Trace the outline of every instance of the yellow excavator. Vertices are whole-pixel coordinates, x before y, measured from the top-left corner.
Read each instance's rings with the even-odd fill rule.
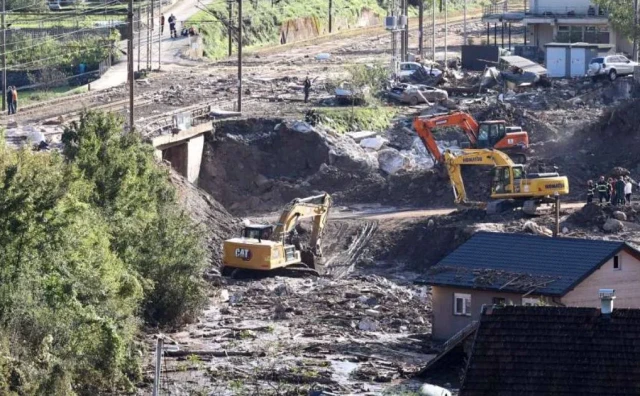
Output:
[[[325,194],[299,199],[294,199],[283,209],[278,222],[274,225],[252,224],[246,225],[243,229],[240,237],[226,240],[223,244],[223,274],[228,274],[237,269],[268,271],[283,267],[298,265],[314,268],[315,264],[315,257],[322,257],[321,244],[321,237],[327,222],[332,200],[330,194]],[[311,218],[313,226],[309,241],[307,244],[308,248],[303,250],[292,241],[292,236],[299,221],[304,218]]]
[[[522,207],[523,212],[531,215],[535,214],[538,207],[544,203],[555,203],[558,196],[569,194],[569,183],[566,176],[560,176],[556,173],[527,173],[522,165],[516,164],[503,152],[493,149],[464,149],[457,152],[446,150],[442,156],[452,185],[456,204],[462,204],[469,203],[467,197],[463,180],[461,167],[465,165],[478,166],[494,166],[491,188],[491,198],[497,201],[488,202],[486,208],[488,213],[496,213],[517,207]]]

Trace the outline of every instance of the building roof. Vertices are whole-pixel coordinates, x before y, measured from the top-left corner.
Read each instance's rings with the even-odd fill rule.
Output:
[[[429,270],[418,282],[424,284],[520,293],[532,292],[537,295],[562,296],[572,289],[585,278],[624,248],[640,258],[640,253],[624,242],[580,239],[574,238],[553,238],[524,234],[479,232]]]
[[[546,75],[548,70],[539,64],[528,59],[520,56],[501,56],[499,59],[511,66],[514,66],[519,68],[526,72],[531,72],[538,75]]]
[[[460,392],[460,396],[540,396],[605,395],[609,396],[640,395],[640,309],[614,309],[609,318],[604,317],[597,308],[536,307],[507,306],[485,308],[478,328]]]

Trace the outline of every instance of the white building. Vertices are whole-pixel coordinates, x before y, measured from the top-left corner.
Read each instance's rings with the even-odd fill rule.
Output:
[[[486,7],[484,11],[483,20],[487,25],[487,40],[489,44],[501,42],[503,24],[517,23],[525,25],[526,32],[526,44],[536,46],[543,51],[546,43],[572,43],[583,42],[595,44],[608,45],[616,52],[632,52],[632,46],[628,39],[618,36],[609,23],[607,10],[601,9],[589,0],[523,0],[513,1],[506,0]]]

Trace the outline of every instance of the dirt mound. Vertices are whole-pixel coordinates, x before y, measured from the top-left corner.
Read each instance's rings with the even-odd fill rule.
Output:
[[[171,171],[171,182],[176,187],[178,200],[193,220],[205,227],[207,248],[212,266],[220,266],[222,258],[222,242],[230,237],[234,235],[238,235],[240,227],[240,222],[228,213],[221,204],[208,194],[190,183],[176,172]]]
[[[388,205],[429,206],[450,206],[453,200],[449,179],[432,170],[425,171],[401,172],[392,176],[382,173],[378,168],[376,153],[368,153],[349,138],[314,129],[303,123],[282,122],[277,119],[252,120],[230,121],[219,124],[214,135],[207,140],[199,182],[201,187],[210,193],[232,213],[243,214],[279,210],[281,206],[295,198],[325,192],[331,193],[340,205],[359,203],[380,203]],[[470,176],[466,174],[470,196],[478,195],[486,198],[488,184],[474,168]]]
[[[569,216],[567,220],[576,225],[581,226],[601,226],[606,220],[608,216],[603,207],[597,204],[593,203],[592,204],[588,204],[573,213]]]

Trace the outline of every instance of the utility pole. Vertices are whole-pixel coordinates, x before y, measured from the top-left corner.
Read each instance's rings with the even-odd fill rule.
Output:
[[[464,1],[463,6],[463,45],[467,45],[468,44],[467,37],[467,0],[462,0]]]
[[[420,0],[419,7],[419,48],[418,50],[421,61],[424,57],[423,38],[424,28],[423,24],[424,12],[424,0]]]
[[[163,23],[160,27],[158,31],[158,70],[162,69],[161,68],[161,50],[162,36],[164,27]],[[159,7],[161,10],[161,7],[162,3],[161,2]],[[161,13],[160,13],[161,15],[163,14]]]
[[[151,0],[150,24],[147,25],[147,30],[149,30],[149,42],[148,44],[150,57],[149,55],[149,70],[153,69],[152,68],[153,60],[152,61],[153,53],[152,55],[153,47],[153,34],[155,25],[154,20],[154,13],[155,1]],[[160,8],[161,6],[161,1],[160,3]]]
[[[447,0],[443,0],[444,2],[444,16],[445,22],[444,20],[445,25],[444,40],[444,65],[445,69],[448,69],[448,46],[447,42],[448,36],[448,2]]]
[[[130,132],[132,132],[134,128],[134,75],[133,42],[134,31],[133,26],[133,0],[128,0],[128,35],[129,33],[128,42],[128,63],[129,95],[129,122]],[[7,0],[3,0],[3,3]]]
[[[404,53],[405,61],[408,61],[409,47],[409,21],[408,10],[409,0],[405,0],[405,3],[404,14],[406,17],[406,22],[404,39],[405,55]]]
[[[639,22],[638,9],[639,4],[638,0],[634,0],[634,29],[633,34],[634,32],[633,49],[633,60],[638,63],[638,24]]]
[[[229,5],[228,9],[229,13],[228,22],[228,56],[231,57],[232,53],[232,36],[233,34],[232,29],[233,7],[233,2],[234,1],[230,0],[228,4]]]
[[[242,33],[243,29],[242,14],[242,0],[238,0],[238,100],[237,111],[240,112],[242,111]]]
[[[328,17],[328,25],[329,33],[332,33],[332,12],[333,0],[329,0]]]
[[[406,0],[400,0],[400,10],[398,19],[400,27],[400,62],[404,62],[405,60],[405,56],[404,37],[406,25],[403,23],[406,18],[404,18],[405,13],[404,12],[405,7],[404,6]]]
[[[141,6],[139,2],[137,10],[137,29],[138,35],[137,62],[137,71],[140,72],[141,50]],[[147,54],[148,56],[148,51]]]
[[[432,41],[431,45],[432,55],[432,61],[436,62],[435,61],[436,55],[436,46],[435,42],[436,38],[436,1],[438,0],[432,0]]]
[[[7,82],[6,75],[6,35],[5,22],[6,4],[6,0],[2,0],[2,13],[1,17],[2,31],[2,66],[3,70],[2,83],[2,88],[3,92],[2,99],[2,111],[6,111],[6,86]]]

